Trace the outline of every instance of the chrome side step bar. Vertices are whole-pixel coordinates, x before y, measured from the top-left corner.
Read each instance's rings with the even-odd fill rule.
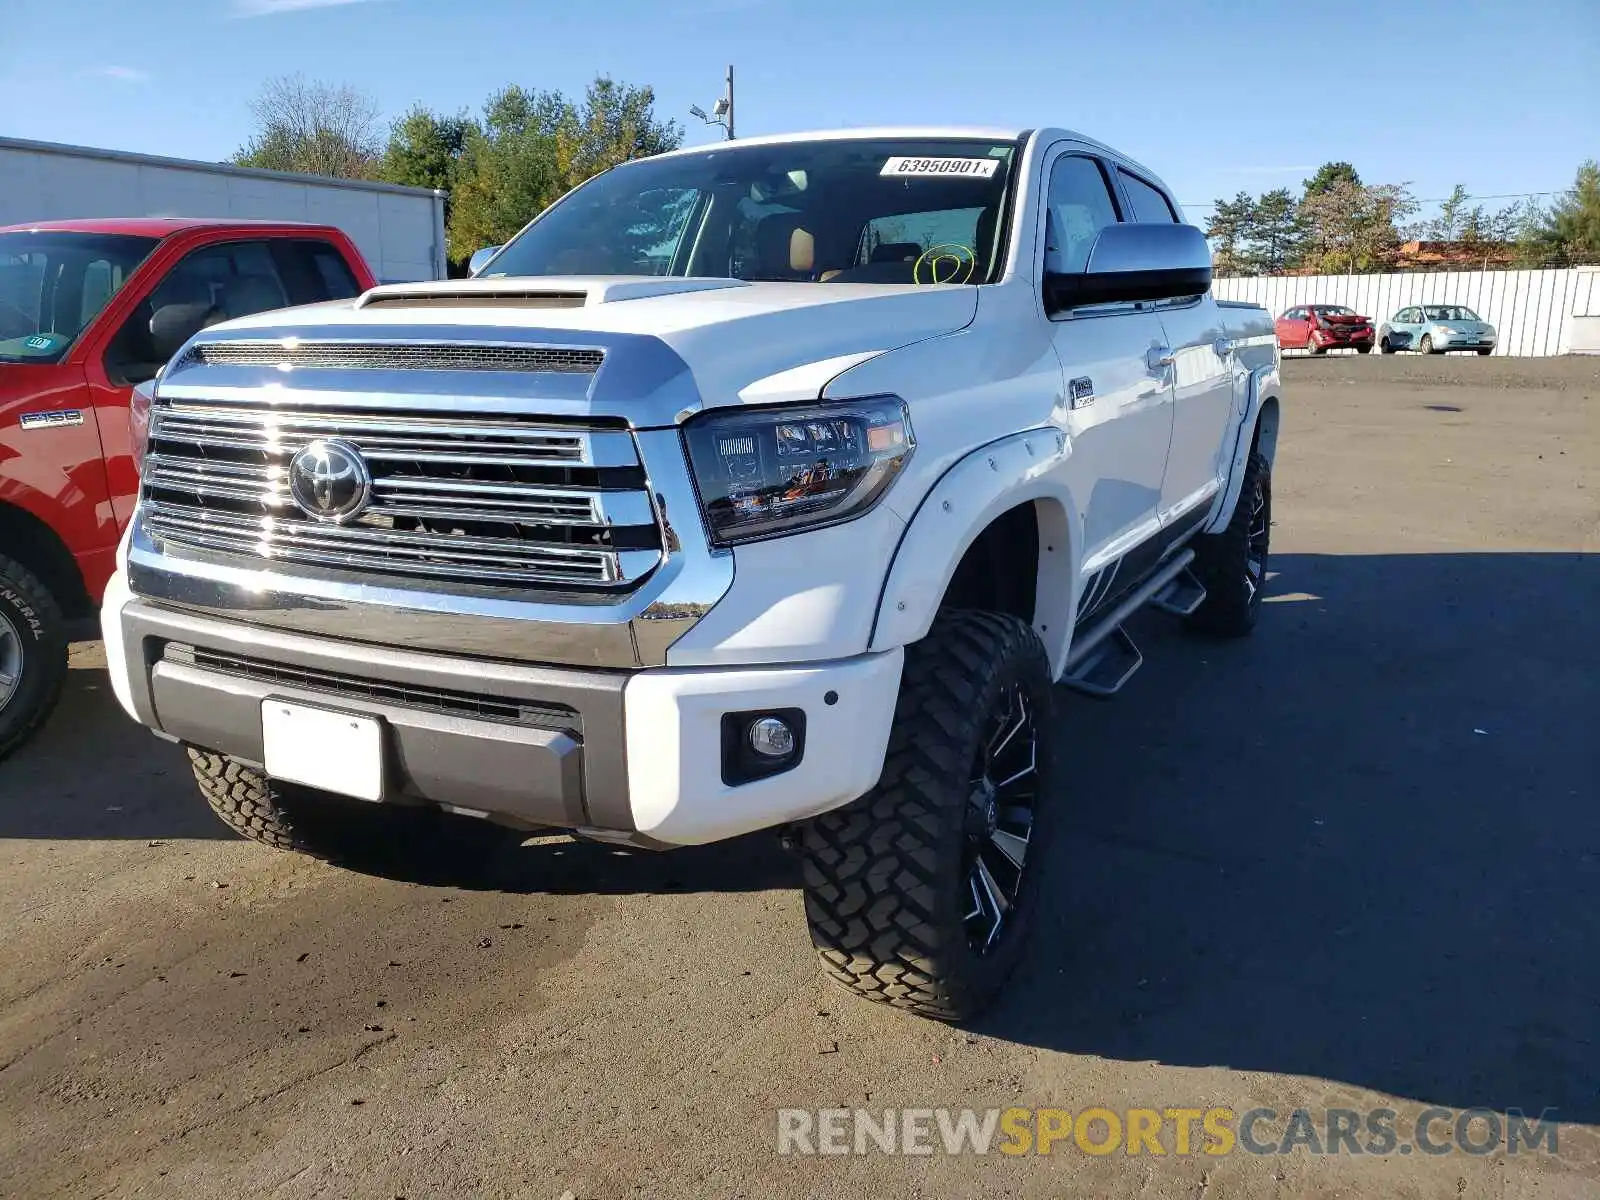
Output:
[[[1161,606],[1175,612],[1192,599],[1191,613],[1204,600],[1204,590],[1188,571],[1195,552],[1187,548],[1168,561],[1105,614],[1075,634],[1060,683],[1095,698],[1107,698],[1119,692],[1143,663],[1142,655],[1122,624],[1146,603],[1171,600],[1176,607]],[[1193,582],[1193,588],[1186,586],[1185,580]]]
[[[1174,616],[1185,617],[1192,615],[1204,601],[1207,594],[1204,585],[1187,568],[1177,576],[1152,599],[1152,605]]]

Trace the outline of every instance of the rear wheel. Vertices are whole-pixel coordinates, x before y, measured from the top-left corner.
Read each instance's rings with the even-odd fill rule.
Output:
[[[1028,624],[1014,617],[974,610],[942,613],[925,639],[909,647],[884,770],[878,785],[859,801],[809,822],[802,836],[807,919],[826,975],[860,996],[948,1022],[971,1017],[991,1002],[1020,958],[1037,892],[1044,829],[1050,825],[1056,778],[1052,688],[1044,648]]]
[[[58,702],[66,676],[68,644],[63,616],[53,596],[25,566],[0,554],[0,761],[18,748],[40,728]]]
[[[1271,466],[1265,456],[1254,450],[1248,462],[1241,492],[1228,526],[1221,533],[1196,539],[1193,572],[1206,589],[1206,599],[1188,619],[1190,629],[1224,638],[1249,635],[1258,620],[1265,588],[1270,542],[1271,520]]]

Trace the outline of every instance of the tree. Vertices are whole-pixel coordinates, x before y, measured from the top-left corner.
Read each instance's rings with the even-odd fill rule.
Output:
[[[626,161],[678,147],[683,131],[675,121],[658,122],[653,114],[654,94],[650,87],[634,87],[602,77],[590,85],[580,105],[555,92],[533,92],[512,84],[489,98],[480,127],[468,133],[450,231],[452,245],[465,251],[477,246],[503,243],[554,200],[595,174]]]
[[[354,88],[310,81],[296,74],[269,81],[250,105],[257,129],[232,159],[237,165],[346,178],[370,178],[375,172],[381,147],[377,132],[378,108],[370,96]]]
[[[1450,196],[1441,203],[1438,216],[1426,226],[1426,235],[1431,241],[1454,241],[1461,237],[1468,218],[1467,203],[1470,197],[1463,185],[1458,183],[1454,187]],[[1480,205],[1472,214],[1482,219],[1482,211]]]
[[[1254,215],[1255,201],[1247,192],[1240,191],[1232,201],[1217,200],[1205,231],[1206,237],[1215,243],[1215,256],[1214,269],[1219,275],[1240,274],[1246,270],[1244,247]]]
[[[1337,185],[1342,183],[1357,187],[1363,186],[1358,173],[1351,163],[1341,161],[1324,163],[1310,180],[1303,181],[1304,193],[1305,198],[1324,194]]]
[[[1247,262],[1254,273],[1268,274],[1283,272],[1298,260],[1304,240],[1304,228],[1300,208],[1286,187],[1262,194],[1255,206],[1247,233],[1249,245],[1246,255]]]
[[[437,115],[423,105],[416,105],[393,124],[380,171],[386,181],[409,186],[453,190],[460,177],[462,161],[471,135],[479,130],[477,122],[465,112],[452,116]]]
[[[480,127],[468,136],[449,231],[451,245],[464,253],[485,245],[501,244],[563,192],[555,138],[568,104],[558,92],[532,92],[512,84],[489,97]]]
[[[1555,202],[1532,232],[1532,241],[1545,252],[1545,256],[1561,261],[1586,263],[1600,261],[1600,163],[1588,159],[1579,168],[1572,188]]]
[[[1400,244],[1400,223],[1416,212],[1418,206],[1407,185],[1363,185],[1340,178],[1323,191],[1306,195],[1300,211],[1312,237],[1309,255],[1318,269],[1326,273],[1356,273],[1382,270],[1393,262]]]
[[[445,203],[447,255],[458,269],[475,247],[459,247],[452,243],[448,230],[457,190],[463,177],[466,152],[473,135],[481,132],[475,119],[464,112],[453,116],[438,115],[421,105],[416,105],[393,124],[379,172],[385,181],[403,185],[439,189],[447,193]]]

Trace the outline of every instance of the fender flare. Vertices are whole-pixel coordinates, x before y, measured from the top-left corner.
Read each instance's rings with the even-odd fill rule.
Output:
[[[1236,431],[1232,458],[1226,487],[1219,492],[1211,513],[1203,527],[1204,533],[1216,533],[1228,525],[1242,489],[1246,462],[1257,440],[1256,431],[1260,428],[1259,447],[1271,463],[1275,460],[1280,406],[1280,378],[1275,365],[1259,367],[1251,372],[1245,411]]]
[[[1049,425],[1009,436],[976,449],[951,466],[924,497],[912,515],[890,562],[868,645],[874,653],[913,643],[927,635],[956,569],[968,549],[996,518],[1015,507],[1033,502],[1040,530],[1034,627],[1046,647],[1054,676],[1058,676],[1068,651],[1076,596],[1076,547],[1070,532],[1077,528],[1077,511],[1061,475],[1061,466],[1072,451],[1070,439],[1058,428]]]

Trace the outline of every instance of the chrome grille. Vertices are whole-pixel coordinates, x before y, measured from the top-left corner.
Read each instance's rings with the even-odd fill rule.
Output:
[[[241,340],[200,344],[191,348],[178,366],[215,365],[360,369],[511,371],[533,371],[592,374],[603,364],[604,352],[597,349],[535,346],[405,343],[299,342]]]
[[[634,585],[661,562],[661,538],[632,435],[622,428],[565,426],[538,419],[328,411],[305,412],[220,404],[160,401],[153,406],[150,440],[142,474],[141,513],[150,535],[176,546],[230,556],[310,565],[326,570],[426,581],[431,588],[465,585],[615,591]],[[315,439],[336,437],[357,447],[372,476],[370,501],[347,523],[320,522],[303,512],[289,492],[289,465],[296,452]]]

